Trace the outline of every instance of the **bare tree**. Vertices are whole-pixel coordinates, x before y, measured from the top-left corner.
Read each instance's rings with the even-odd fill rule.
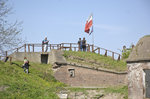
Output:
[[[11,48],[17,47],[19,43],[20,44],[22,42],[20,37],[19,37],[21,33],[21,23],[20,23],[17,21],[16,21],[13,23],[9,22],[9,20],[7,19],[10,14],[11,14],[12,10],[12,8],[7,5],[7,2],[9,1],[5,0],[0,0],[0,53],[1,53],[5,50],[7,50]]]

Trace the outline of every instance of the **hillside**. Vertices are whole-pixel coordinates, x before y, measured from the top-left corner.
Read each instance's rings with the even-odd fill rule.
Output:
[[[67,86],[62,83],[57,81],[54,79],[51,65],[31,63],[30,69],[30,73],[28,74],[26,74],[24,73],[22,68],[20,68],[22,63],[23,62],[15,62],[15,64],[11,65],[8,63],[4,63],[0,61],[0,97],[1,95],[0,99],[59,99],[57,95],[60,91],[65,90],[67,91],[69,99],[70,99],[74,98],[79,99],[84,96],[85,97],[105,97],[101,99],[108,99],[108,97],[123,97],[119,99],[127,99],[127,86],[120,86],[116,88],[111,87],[105,88],[69,88],[64,88]],[[80,94],[78,97],[77,94]],[[98,98],[93,98],[96,99]]]
[[[7,98],[16,99],[59,99],[58,94],[59,93],[65,91],[68,95],[68,99],[72,99],[77,98],[75,99],[80,99],[84,97],[88,99],[89,98],[97,99],[97,97],[102,97],[102,99],[110,99],[110,97],[121,97],[118,99],[127,99],[128,91],[127,86],[122,86],[103,88],[77,88],[73,88],[62,83],[56,80],[53,75],[52,65],[48,64],[44,64],[30,63],[30,72],[31,73],[27,74],[23,72],[23,68],[21,68],[21,66],[23,62],[14,62],[11,66],[8,61],[5,63],[0,61],[0,98],[3,99],[9,99]],[[104,68],[119,71],[126,71],[126,65],[127,64],[122,61],[115,61],[110,58],[112,57],[107,57],[93,53],[84,52],[80,52],[64,51],[64,55],[68,62],[78,63],[80,64],[87,65],[93,67],[100,68]]]
[[[38,99],[36,98],[43,99],[58,99],[58,96],[55,94],[60,91],[59,90],[65,86],[63,83],[56,81],[54,77],[53,78],[53,73],[51,67],[52,67],[51,65],[41,64],[31,63],[30,69],[30,73],[29,74],[25,74],[23,71],[23,68],[20,68],[22,64],[22,62],[15,62],[15,64],[11,65],[8,63],[6,63],[0,62],[0,95],[1,99],[9,99],[7,98],[16,99]]]
[[[102,55],[99,55],[95,53],[87,52],[82,52],[68,51],[64,51],[64,56],[67,60],[69,62],[80,64],[96,68],[102,68],[110,70],[119,71],[127,71],[126,63],[125,62],[121,60],[121,61],[112,60],[112,58],[110,57],[106,57]]]

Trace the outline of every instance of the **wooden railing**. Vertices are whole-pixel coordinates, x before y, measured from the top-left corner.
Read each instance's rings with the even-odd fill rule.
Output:
[[[13,49],[6,51],[5,50],[5,54],[4,56],[0,56],[0,58],[3,57],[7,57],[11,59],[11,58],[12,57],[8,56],[14,52],[44,52],[44,46],[43,48],[42,44],[24,44],[23,46]],[[108,50],[104,48],[98,47],[90,44],[86,44],[86,51],[89,52],[97,53],[97,54],[106,56],[107,58],[107,56],[112,57],[113,60],[118,60],[118,62],[121,58],[121,55],[118,53]],[[52,50],[52,49],[59,50],[67,50],[76,51],[80,51],[79,45],[76,43],[62,43],[60,44],[48,44],[48,52]]]

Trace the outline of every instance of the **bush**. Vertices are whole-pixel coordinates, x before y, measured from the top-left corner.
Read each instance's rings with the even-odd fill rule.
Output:
[[[132,50],[131,48],[129,49],[128,49],[124,52],[122,52],[122,57],[123,59],[127,59],[129,56]]]

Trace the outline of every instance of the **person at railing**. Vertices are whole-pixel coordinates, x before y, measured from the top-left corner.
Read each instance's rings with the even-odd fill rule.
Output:
[[[82,41],[82,45],[83,51],[86,51],[86,43],[85,36]]]
[[[44,47],[44,52],[47,52],[48,48],[48,44],[49,40],[48,42],[47,37],[45,37],[45,38],[42,42],[42,47]]]
[[[78,42],[79,50],[80,51],[82,51],[82,42],[80,37]]]
[[[126,46],[124,44],[122,52],[126,52],[127,50]]]
[[[24,63],[22,67],[23,69],[24,67],[24,72],[27,73],[29,73],[29,62],[25,56],[24,58]]]

